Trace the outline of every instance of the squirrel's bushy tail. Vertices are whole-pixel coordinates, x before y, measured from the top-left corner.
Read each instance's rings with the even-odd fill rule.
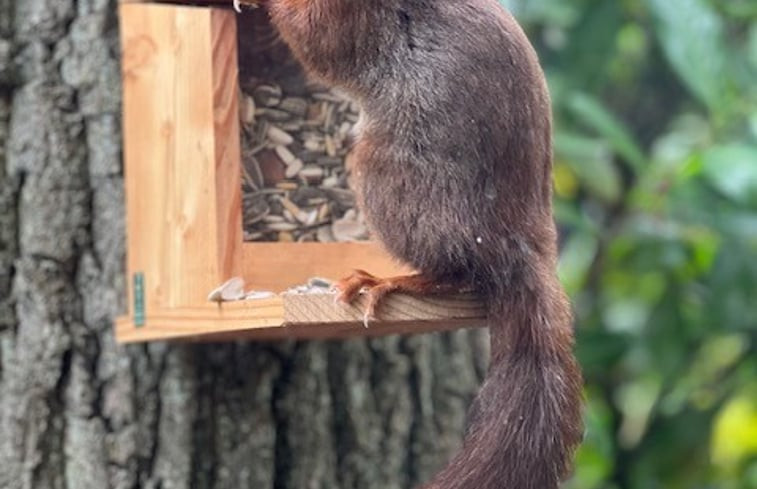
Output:
[[[489,300],[490,326],[493,357],[485,380],[471,407],[469,426],[461,450],[442,471],[423,487],[427,489],[557,489],[561,480],[570,474],[574,451],[582,439],[581,404],[581,374],[572,351],[573,343],[572,323],[569,305],[556,278],[548,275],[537,280],[511,283],[530,284],[522,290],[502,290],[491,294]]]

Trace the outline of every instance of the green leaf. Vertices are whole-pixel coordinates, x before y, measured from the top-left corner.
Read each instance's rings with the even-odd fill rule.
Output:
[[[757,21],[751,27],[749,31],[747,45],[747,61],[751,64],[753,68],[757,68]]]
[[[747,20],[757,20],[757,3],[752,0],[720,0],[721,8],[730,16]]]
[[[667,58],[681,80],[690,90],[697,97],[713,111],[718,111],[726,102],[726,89],[728,85],[725,57],[728,52],[723,41],[723,24],[721,19],[705,0],[646,0],[655,18],[657,35]]]
[[[613,414],[606,401],[602,396],[602,392],[588,387],[585,392],[586,406],[584,417],[585,429],[585,438],[576,455],[576,470],[573,476],[565,486],[566,489],[577,489],[608,488],[604,483],[611,474],[615,455],[614,451],[612,426],[613,422]]]
[[[577,331],[577,342],[576,353],[587,376],[600,376],[609,374],[609,369],[620,363],[624,355],[631,345],[630,336],[618,333],[613,333],[602,330],[591,330],[583,327],[579,324]]]
[[[502,5],[509,10],[517,17],[519,21],[527,23],[544,22],[556,26],[566,26],[572,24],[580,13],[580,6],[569,2],[565,2],[561,0],[499,0]]]
[[[629,165],[635,171],[639,171],[646,166],[646,158],[640,146],[628,130],[615,116],[605,109],[597,99],[585,94],[577,93],[567,99],[568,107],[576,118],[606,140],[611,146]]]
[[[617,33],[622,25],[621,7],[620,2],[598,2],[592,9],[585,9],[582,16],[570,32],[567,48],[561,53],[559,60],[570,80],[574,89],[578,87],[587,91],[596,91],[606,85],[609,71],[604,69],[616,56],[616,42]],[[586,48],[591,45],[591,49]]]
[[[581,233],[578,232],[571,235],[567,240],[562,249],[559,267],[559,276],[566,289],[569,293],[573,293],[577,291],[582,287],[597,253],[598,245],[598,239],[593,234]]]
[[[612,160],[612,156],[604,141],[584,137],[578,135],[561,132],[556,135],[554,143],[557,157],[577,175],[582,185],[593,195],[607,202],[614,203],[621,197],[621,180],[617,169]]]
[[[733,143],[735,144],[715,146],[706,151],[703,155],[703,172],[707,179],[722,193],[735,201],[746,204],[757,205],[757,146]]]
[[[757,455],[757,398],[754,386],[747,393],[733,398],[724,407],[718,416],[714,429],[712,444],[713,459],[717,464],[726,466],[737,464],[741,459]]]

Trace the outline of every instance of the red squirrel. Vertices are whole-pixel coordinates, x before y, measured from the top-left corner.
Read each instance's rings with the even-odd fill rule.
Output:
[[[350,301],[362,290],[369,296],[368,314],[373,314],[383,295],[396,291],[420,294],[472,288],[486,300],[491,338],[491,362],[485,380],[471,407],[469,425],[460,451],[423,489],[555,489],[571,472],[573,454],[582,438],[581,403],[582,375],[572,352],[574,340],[570,305],[557,278],[557,235],[552,212],[552,159],[550,99],[536,53],[513,17],[495,0],[264,0],[274,25],[308,73],[323,82],[342,89],[360,103],[363,113],[352,152],[352,173],[361,208],[373,234],[395,258],[417,270],[417,275],[380,279],[360,270],[340,282],[341,298]]]

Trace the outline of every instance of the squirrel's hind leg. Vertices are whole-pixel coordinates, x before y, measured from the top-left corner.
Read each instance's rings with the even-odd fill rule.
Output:
[[[367,297],[364,319],[366,326],[369,320],[376,319],[376,311],[380,303],[388,294],[397,292],[416,295],[440,294],[450,292],[457,292],[461,289],[456,286],[438,283],[422,274],[417,274],[384,278],[379,278],[362,270],[355,270],[352,274],[338,282],[335,286],[338,292],[337,300],[348,303],[353,302],[362,291]]]

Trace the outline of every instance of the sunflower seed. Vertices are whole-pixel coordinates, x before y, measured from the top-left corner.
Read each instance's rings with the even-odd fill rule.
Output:
[[[294,142],[294,138],[289,134],[275,125],[269,125],[267,132],[267,136],[270,141],[278,145],[288,146]]]
[[[367,238],[367,232],[361,216],[355,212],[355,197],[347,185],[345,162],[351,133],[358,118],[359,105],[337,90],[331,90],[307,80],[302,72],[297,71],[290,55],[282,55],[281,51],[268,46],[269,40],[260,38],[259,57],[263,52],[272,65],[240,79],[243,94],[240,99],[241,134],[243,146],[243,219],[245,240],[294,241],[349,241]],[[240,67],[259,66],[259,61],[246,60],[240,52]]]
[[[282,94],[281,86],[275,85],[264,85],[266,84],[257,86],[254,90],[252,94],[256,102],[262,106],[271,107],[275,107],[281,102]]]

